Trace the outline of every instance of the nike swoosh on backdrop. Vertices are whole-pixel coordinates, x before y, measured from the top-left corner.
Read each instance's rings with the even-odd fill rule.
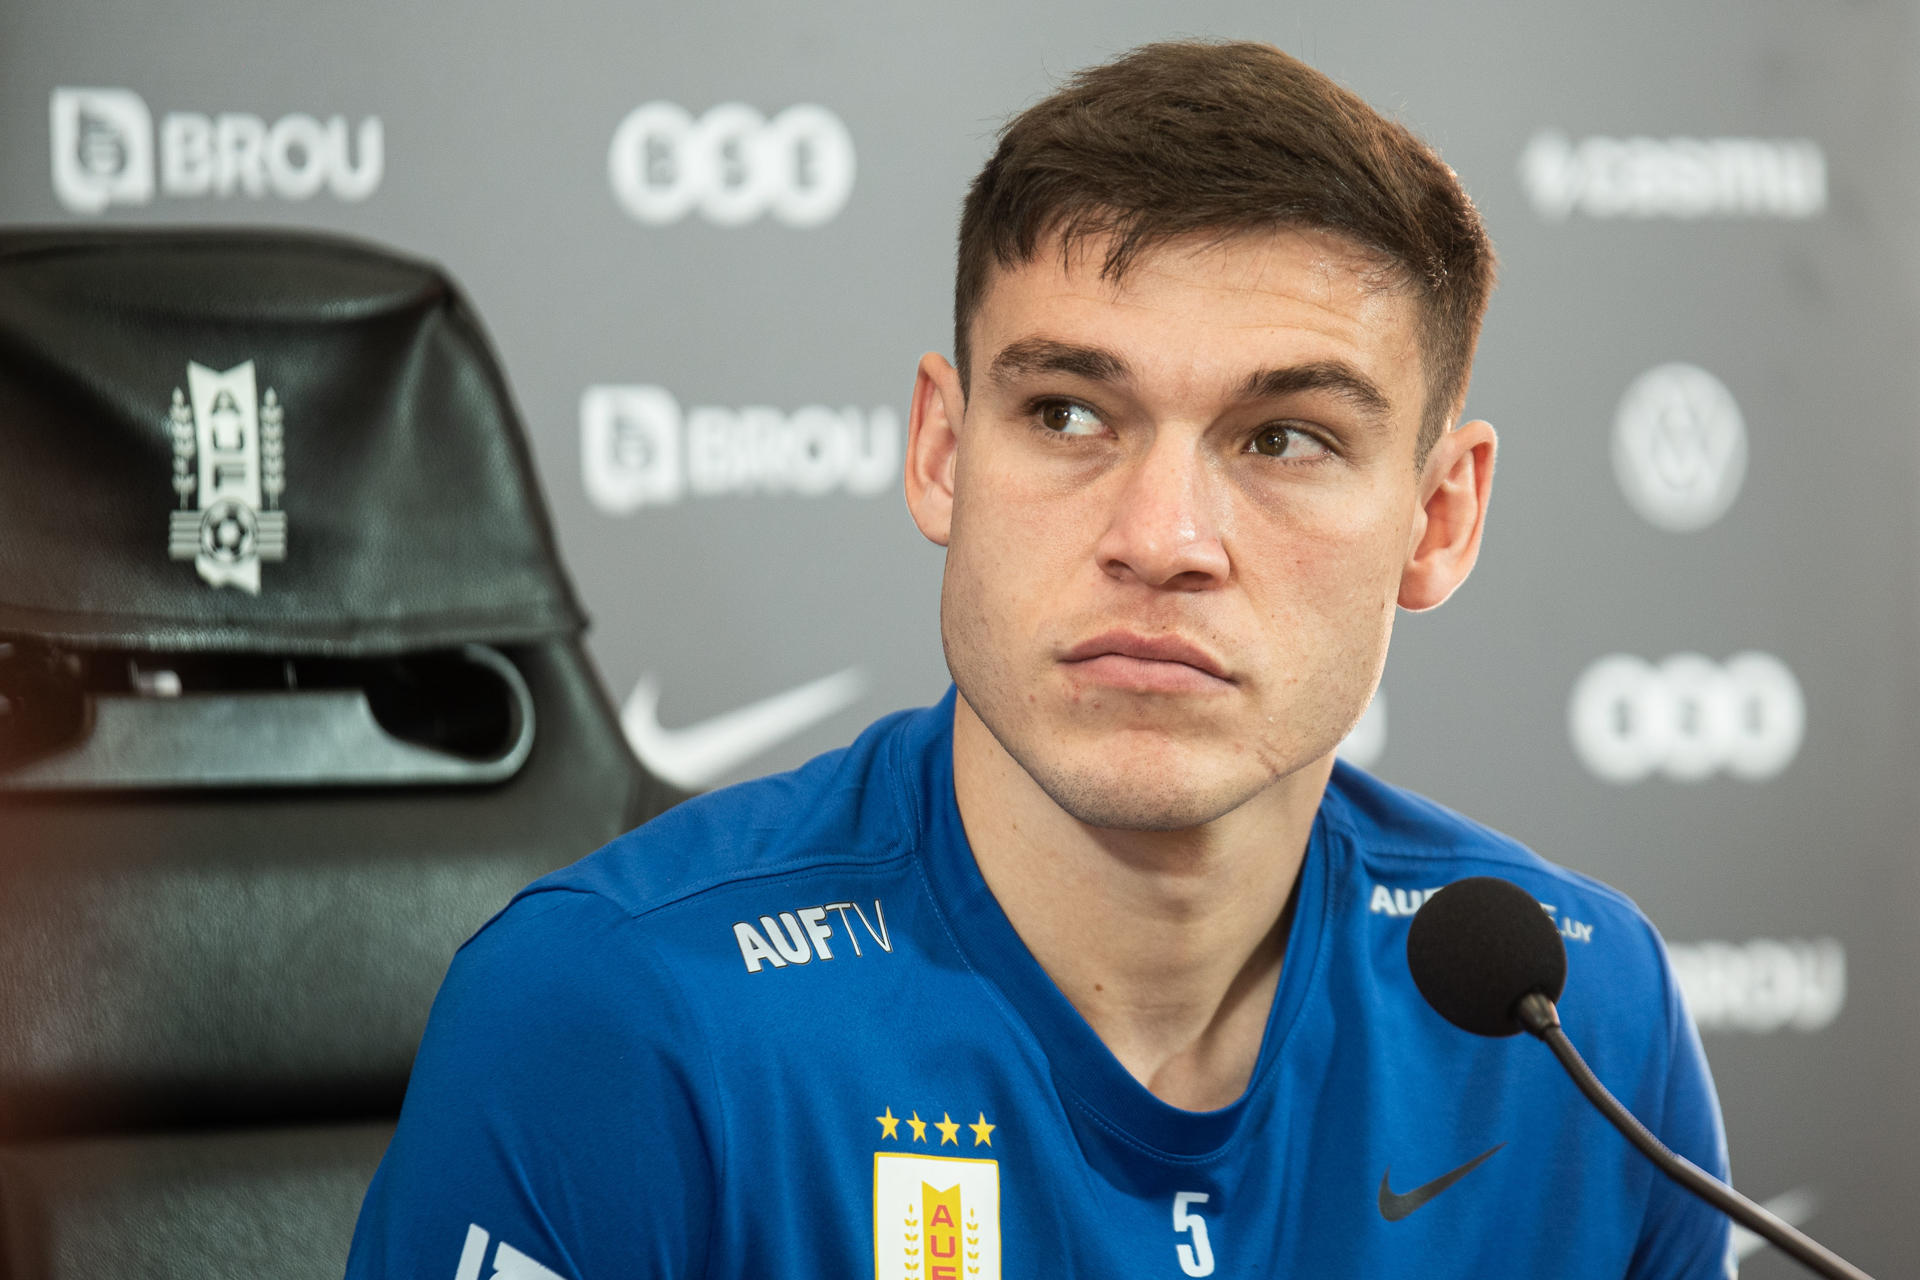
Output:
[[[1812,1217],[1819,1204],[1818,1194],[1809,1188],[1800,1188],[1782,1194],[1763,1203],[1762,1207],[1792,1226],[1799,1227]],[[1768,1246],[1769,1242],[1763,1237],[1735,1223],[1732,1229],[1732,1251],[1736,1260],[1743,1260]]]
[[[1379,1212],[1388,1221],[1398,1221],[1408,1216],[1462,1179],[1505,1146],[1504,1141],[1459,1167],[1406,1193],[1393,1193],[1389,1187],[1390,1167],[1383,1175],[1378,1194]]]
[[[687,790],[701,789],[732,770],[857,701],[867,691],[868,679],[858,667],[851,667],[679,730],[662,727],[657,716],[660,689],[652,673],[642,675],[623,705],[620,724],[630,745],[646,768],[669,783]]]

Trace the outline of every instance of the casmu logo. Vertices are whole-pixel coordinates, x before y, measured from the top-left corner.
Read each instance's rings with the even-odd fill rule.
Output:
[[[1795,758],[1804,734],[1806,708],[1799,684],[1784,662],[1766,653],[1744,652],[1719,665],[1693,652],[1674,655],[1657,666],[1630,655],[1610,655],[1594,663],[1576,683],[1569,703],[1569,724],[1574,751],[1594,774],[1614,784],[1634,783],[1657,771],[1676,782],[1697,783],[1723,770],[1747,781],[1761,781],[1777,775]]]
[[[1738,496],[1747,461],[1747,436],[1742,414],[1729,389],[1706,370],[1684,363],[1669,363],[1647,371],[1631,384],[1621,400],[1615,418],[1612,453],[1616,475],[1626,499],[1641,516],[1661,529],[1685,533],[1708,526],[1726,512]]]
[[[378,117],[366,117],[351,135],[344,115],[321,120],[307,114],[292,113],[271,124],[251,114],[172,112],[163,118],[158,135],[158,183],[161,193],[174,197],[246,195],[304,201],[325,188],[342,201],[363,201],[377,188],[383,172],[383,131]],[[77,213],[100,213],[112,204],[146,204],[154,199],[156,170],[155,134],[147,104],[129,89],[55,88],[50,103],[53,186],[63,206]]]
[[[819,497],[838,490],[864,497],[891,491],[898,485],[902,428],[895,411],[882,407],[865,413],[854,407],[805,406],[791,413],[760,405],[734,409],[698,405],[684,413],[674,395],[657,386],[590,386],[582,395],[580,411],[583,482],[591,501],[608,514],[625,514],[644,506],[671,505],[685,498],[761,493]]]
[[[737,102],[715,106],[697,120],[676,103],[655,101],[636,108],[616,127],[607,160],[613,192],[623,209],[638,221],[655,226],[679,221],[696,209],[709,221],[726,227],[744,224],[767,214],[792,227],[813,227],[832,219],[846,203],[855,181],[855,152],[850,134],[838,117],[822,106],[804,104],[787,108],[769,121],[755,108]]]
[[[1805,219],[1819,216],[1827,207],[1826,159],[1820,146],[1809,140],[1590,137],[1576,143],[1555,130],[1536,133],[1520,157],[1519,176],[1535,209],[1541,216],[1558,221],[1577,213],[1596,218],[1645,218],[1767,217]]]
[[[1804,1032],[1820,1030],[1834,1021],[1845,1005],[1847,973],[1843,944],[1831,937],[1808,940],[1753,939],[1742,944],[1716,941],[1669,945],[1670,958],[1696,1026],[1703,1031],[1770,1033],[1789,1027]]]

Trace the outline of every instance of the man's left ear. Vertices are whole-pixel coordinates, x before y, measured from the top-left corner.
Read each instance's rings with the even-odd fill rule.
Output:
[[[1473,420],[1445,433],[1431,446],[1419,481],[1420,505],[1414,520],[1397,601],[1401,607],[1418,612],[1438,606],[1465,580],[1477,559],[1490,495],[1497,441],[1493,428],[1486,421]]]

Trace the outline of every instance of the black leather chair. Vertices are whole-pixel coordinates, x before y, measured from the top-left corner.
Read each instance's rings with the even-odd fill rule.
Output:
[[[471,309],[435,268],[341,239],[277,232],[47,231],[0,233],[0,1280],[141,1276],[338,1277],[360,1199],[390,1132],[429,1004],[455,947],[526,881],[593,848],[680,798],[634,762],[580,645],[584,621],[561,569],[508,389]]]

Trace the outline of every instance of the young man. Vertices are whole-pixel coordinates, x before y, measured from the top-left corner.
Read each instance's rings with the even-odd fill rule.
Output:
[[[1264,45],[1153,45],[1087,73],[1013,122],[969,195],[961,228],[954,363],[926,355],[914,389],[905,487],[914,522],[947,552],[941,626],[955,688],[938,707],[891,717],[804,769],[695,800],[527,890],[463,949],[436,1004],[398,1132],[362,1213],[349,1275],[883,1278],[1306,1276],[1719,1277],[1728,1264],[1726,1224],[1649,1169],[1582,1101],[1540,1045],[1463,1034],[1428,1010],[1406,972],[1404,905],[1460,876],[1500,874],[1547,902],[1574,941],[1562,1015],[1604,1081],[1677,1151],[1724,1173],[1721,1127],[1702,1057],[1652,929],[1626,900],[1446,811],[1333,761],[1380,676],[1395,609],[1438,606],[1470,571],[1482,536],[1496,442],[1486,422],[1456,424],[1492,273],[1491,247],[1454,175],[1414,138],[1305,66]]]

